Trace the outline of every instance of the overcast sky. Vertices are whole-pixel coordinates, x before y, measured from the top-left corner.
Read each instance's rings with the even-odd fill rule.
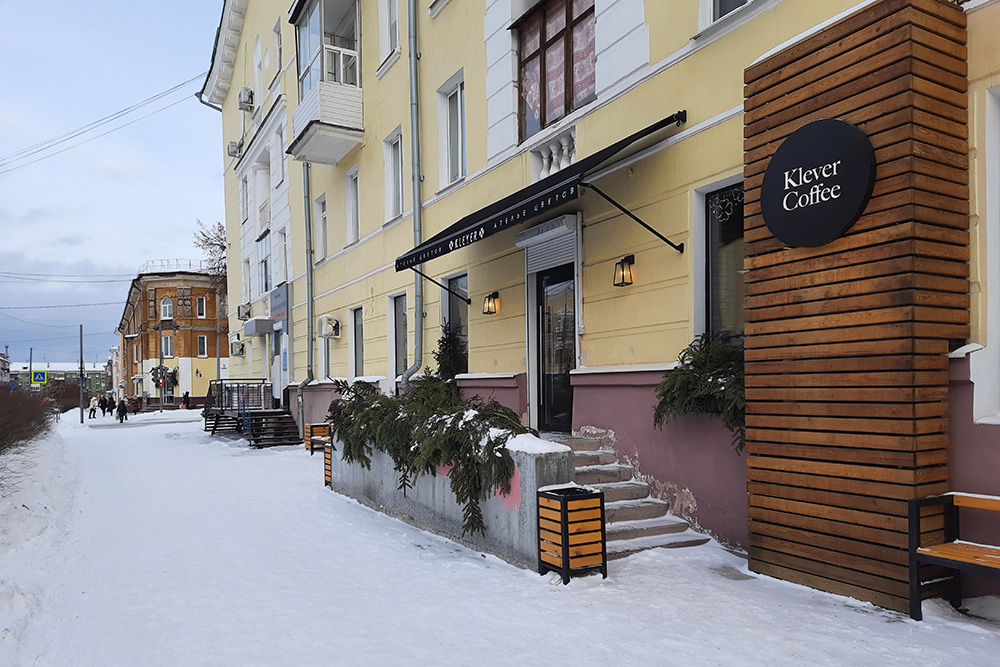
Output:
[[[107,361],[131,279],[148,259],[202,259],[192,242],[198,219],[208,223],[224,219],[221,115],[195,100],[208,70],[223,0],[173,0],[169,3],[110,0],[27,2],[23,0],[0,0],[0,62],[4,63],[0,102],[0,351],[8,344],[12,360],[26,361],[32,347],[35,360],[72,361],[79,357],[79,324],[84,326],[84,361]],[[26,149],[69,134],[198,77],[180,89],[46,150]],[[30,162],[85,141],[80,145],[29,165]],[[101,303],[109,305],[44,308]]]

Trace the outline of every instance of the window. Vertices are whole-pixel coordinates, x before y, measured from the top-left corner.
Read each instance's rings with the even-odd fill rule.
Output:
[[[401,133],[398,129],[385,143],[386,206],[387,220],[391,220],[401,215],[403,211],[403,158]]]
[[[347,244],[354,243],[360,239],[360,196],[358,167],[354,167],[345,178],[346,231],[346,240]]]
[[[321,78],[322,29],[320,13],[320,3],[316,2],[305,15],[305,21],[296,25],[297,35],[298,90],[300,101],[317,85]]]
[[[197,353],[199,357],[207,357],[207,335],[199,335],[197,339],[197,343],[198,349]]]
[[[206,297],[202,296],[196,297],[196,318],[206,318]]]
[[[252,297],[252,283],[251,264],[250,259],[245,259],[243,263],[243,268],[242,283],[244,290],[244,301],[249,301]]]
[[[447,284],[448,289],[447,296],[447,324],[450,332],[455,334],[460,344],[459,353],[454,361],[458,372],[463,373],[468,372],[468,304],[465,300],[468,296],[468,278],[467,273],[448,279]]]
[[[270,255],[270,233],[265,233],[257,243],[257,251],[259,274],[259,283],[262,296],[271,290]]]
[[[326,200],[325,195],[316,200],[313,219],[313,259],[314,263],[319,261],[326,257],[328,252],[327,237],[327,215]]]
[[[275,55],[275,73],[272,82],[277,79],[281,72],[283,59],[282,50],[281,25],[282,21],[279,19],[274,26],[272,38],[273,40],[273,48]]]
[[[285,180],[287,172],[285,149],[285,127],[282,125],[275,133],[274,139],[275,143],[275,164],[276,170],[274,174],[275,188],[277,188],[279,184]]]
[[[173,304],[172,299],[168,297],[169,298],[163,298],[160,303],[160,319],[173,319]]]
[[[395,366],[393,375],[398,376],[402,374],[408,369],[407,350],[407,317],[406,294],[393,297],[393,333]]]
[[[352,310],[352,344],[353,354],[352,358],[353,364],[353,377],[363,376],[364,372],[364,349],[363,316],[363,308],[359,307]]]
[[[746,4],[748,0],[713,0],[714,5],[713,12],[713,20],[716,20]]]
[[[516,25],[519,41],[520,136],[524,140],[578,108],[595,99],[596,69],[594,0],[547,0],[520,19]]]
[[[161,343],[162,355],[165,357],[174,357],[173,339],[173,335],[166,334],[161,336]]]
[[[245,176],[241,181],[240,186],[240,214],[242,223],[248,222],[249,214],[249,187],[248,180]]]
[[[744,298],[743,265],[744,244],[743,235],[743,193],[742,182],[707,194],[706,199],[707,248],[706,267],[707,326],[709,330],[727,329],[740,336],[744,330]]]
[[[448,154],[448,183],[454,182],[466,175],[465,107],[464,102],[464,82],[460,82],[456,88],[447,97]]]

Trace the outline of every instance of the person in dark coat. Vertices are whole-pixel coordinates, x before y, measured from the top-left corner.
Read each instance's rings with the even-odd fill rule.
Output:
[[[102,417],[106,415],[107,405],[107,400],[105,396],[101,396],[98,402],[98,406],[101,411]]]
[[[182,397],[181,408],[184,409],[190,409],[190,403],[189,392],[185,391]]]
[[[127,406],[123,397],[119,402],[117,406],[117,415],[121,424],[123,421],[127,420]]]

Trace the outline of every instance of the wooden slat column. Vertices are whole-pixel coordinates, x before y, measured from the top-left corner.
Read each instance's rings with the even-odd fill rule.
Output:
[[[883,0],[830,26],[749,68],[745,73],[746,358],[750,564],[756,571],[904,611],[907,607],[907,499],[948,490],[947,390],[949,345],[968,338],[969,181],[965,12],[941,0]],[[873,196],[861,218],[843,237],[817,248],[785,248],[765,227],[760,211],[760,187],[768,162],[784,138],[809,121],[835,117],[858,125],[872,141],[878,165]],[[940,516],[927,516],[922,527],[928,534],[941,529]]]

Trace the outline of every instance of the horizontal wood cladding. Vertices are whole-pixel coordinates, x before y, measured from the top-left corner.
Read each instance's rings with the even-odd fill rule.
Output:
[[[948,349],[969,336],[969,114],[964,12],[943,0],[881,0],[745,70],[744,161],[747,476],[750,562],[753,570],[903,611],[907,608],[907,500],[948,490]],[[761,214],[760,189],[770,159],[786,137],[812,120],[838,118],[858,126],[871,140],[877,164],[874,192],[859,220],[840,238],[816,248],[787,248],[768,231]],[[921,519],[921,531],[931,539],[944,533],[941,512],[927,512]]]

